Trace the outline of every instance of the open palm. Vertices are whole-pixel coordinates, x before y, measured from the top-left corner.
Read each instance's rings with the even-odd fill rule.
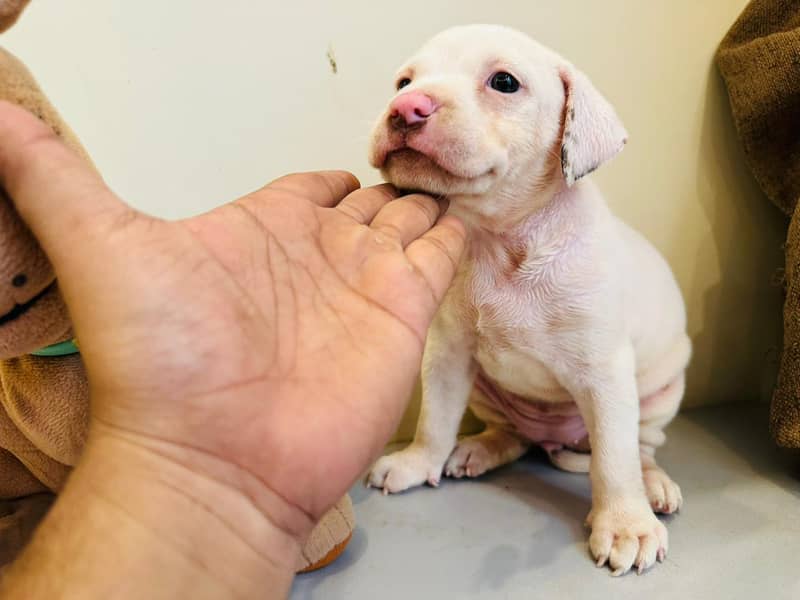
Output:
[[[440,208],[432,199],[417,194],[400,198],[387,186],[359,190],[354,176],[339,172],[287,176],[233,203],[192,219],[170,223],[142,215],[121,203],[96,176],[33,119],[10,107],[2,107],[6,118],[26,119],[25,126],[4,127],[0,117],[0,136],[21,150],[0,158],[3,185],[52,260],[77,331],[92,388],[92,428],[107,435],[120,436],[227,482],[253,481],[315,519],[334,503],[379,451],[396,426],[418,370],[426,330],[452,278],[463,247],[464,230],[454,218],[439,218]]]

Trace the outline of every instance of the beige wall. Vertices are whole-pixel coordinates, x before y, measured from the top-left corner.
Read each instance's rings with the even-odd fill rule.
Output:
[[[393,69],[428,36],[449,25],[470,22],[501,22],[516,26],[563,53],[585,70],[616,106],[632,137],[625,153],[595,175],[615,210],[645,233],[662,249],[675,269],[689,305],[690,327],[696,346],[687,403],[766,399],[774,375],[780,331],[780,292],[770,283],[781,261],[782,219],[763,199],[746,170],[731,127],[724,90],[711,62],[714,48],[746,0],[619,0],[589,1],[449,0],[404,0],[402,6],[381,0],[294,0],[287,2],[184,0],[80,0],[34,0],[28,13],[3,42],[26,61],[87,145],[112,186],[130,202],[150,212],[171,218],[200,212],[291,170],[337,167],[354,170],[366,184],[378,181],[364,159],[369,124],[391,91]],[[339,70],[333,74],[325,53],[332,48]]]

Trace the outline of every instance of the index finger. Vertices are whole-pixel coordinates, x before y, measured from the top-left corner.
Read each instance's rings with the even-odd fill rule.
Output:
[[[458,219],[449,215],[444,215],[433,228],[409,245],[405,251],[407,258],[424,280],[437,304],[442,301],[456,274],[467,242],[467,232],[463,223]]]

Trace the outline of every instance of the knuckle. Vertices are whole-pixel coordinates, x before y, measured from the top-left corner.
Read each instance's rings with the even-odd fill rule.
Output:
[[[392,222],[385,222],[379,227],[379,231],[384,235],[389,238],[396,241],[402,239],[403,235],[403,231],[401,227],[396,224]]]
[[[367,221],[367,216],[366,212],[356,205],[352,204],[342,204],[339,208],[343,213],[354,220],[362,223]]]
[[[303,173],[297,172],[292,172],[281,176],[271,181],[268,185],[271,187],[276,187],[289,186],[294,187],[298,182],[308,175]]]
[[[441,238],[434,236],[428,236],[420,239],[420,240],[425,242],[438,252],[445,257],[454,271],[456,270],[458,266],[456,258],[454,258],[448,246]]]
[[[439,206],[431,197],[422,195],[414,195],[409,197],[408,198],[408,205],[421,213],[424,219],[431,225],[436,221],[439,215]]]
[[[67,168],[69,152],[53,131],[48,128],[44,127],[34,135],[21,144],[11,158],[11,166],[19,173],[25,174],[42,166],[42,157],[47,157],[47,168],[52,171],[56,170],[60,172]]]
[[[397,194],[395,189],[389,184],[383,184],[367,189],[363,191],[366,192],[374,193],[378,195],[387,202],[391,201],[397,198]]]

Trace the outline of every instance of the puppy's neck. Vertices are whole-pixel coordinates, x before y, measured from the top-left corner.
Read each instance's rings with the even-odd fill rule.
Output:
[[[544,198],[532,209],[525,211],[521,219],[510,220],[487,221],[484,217],[468,212],[464,218],[469,232],[469,255],[474,264],[481,265],[483,274],[490,273],[495,282],[509,281],[519,283],[524,280],[531,282],[540,281],[543,274],[581,238],[580,233],[592,211],[587,211],[586,185],[582,182],[569,188],[564,185],[558,186],[556,192]],[[451,203],[451,211],[461,216],[457,203]]]
[[[553,204],[569,197],[579,187],[568,188],[563,180],[554,178],[544,185],[517,183],[508,184],[480,195],[468,196],[451,196],[449,212],[463,221],[471,233],[489,234],[503,238],[515,239],[529,235],[532,227],[545,213],[552,212]]]

